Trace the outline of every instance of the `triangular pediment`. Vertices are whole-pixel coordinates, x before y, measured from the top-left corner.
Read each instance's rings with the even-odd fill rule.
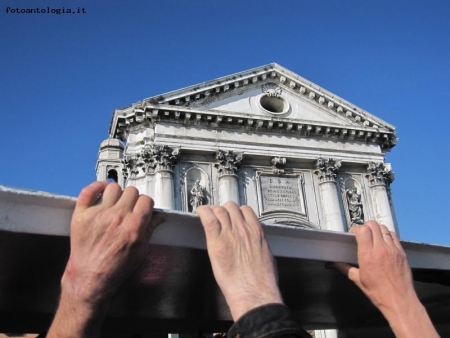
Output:
[[[215,101],[198,103],[198,105],[192,105],[202,109],[211,110],[234,113],[241,113],[254,116],[275,117],[281,117],[289,119],[297,120],[334,123],[344,125],[358,125],[344,116],[330,112],[326,109],[308,101],[292,92],[283,89],[275,83],[271,82],[254,88],[246,88],[236,95],[225,98],[219,98]]]
[[[391,125],[347,101],[275,63],[267,65],[188,87],[146,99],[144,102],[165,104],[183,107],[189,107],[204,110],[213,110],[234,113],[242,113],[256,116],[275,117],[281,117],[296,120],[337,124],[347,126],[373,127],[382,130],[394,132],[395,128]]]
[[[277,64],[274,63],[260,67],[145,99],[126,108],[115,110],[110,128],[110,136],[125,139],[131,127],[161,121],[171,121],[188,125],[202,124],[206,127],[244,128],[246,130],[295,133],[309,137],[330,137],[344,140],[358,140],[380,144],[382,149],[389,150],[396,144],[395,127],[381,119]]]

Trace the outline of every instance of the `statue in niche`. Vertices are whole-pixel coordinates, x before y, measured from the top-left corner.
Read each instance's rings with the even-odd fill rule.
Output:
[[[361,200],[361,194],[359,194],[356,187],[352,187],[354,188],[349,189],[346,191],[348,206],[351,222],[355,224],[364,224],[363,207]]]
[[[196,210],[199,206],[204,204],[205,200],[205,189],[204,187],[200,185],[200,181],[196,180],[190,192],[191,196],[189,202],[192,208],[192,213],[196,213]]]

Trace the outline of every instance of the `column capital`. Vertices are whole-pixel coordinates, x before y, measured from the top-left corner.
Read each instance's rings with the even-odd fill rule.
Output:
[[[367,172],[366,176],[369,180],[371,186],[381,185],[385,186],[389,186],[393,182],[394,178],[394,174],[390,166],[388,166],[382,163],[369,162],[367,168]]]
[[[179,149],[174,149],[165,145],[150,145],[143,148],[140,153],[125,155],[122,160],[123,166],[123,175],[125,179],[137,177],[141,171],[145,174],[152,174],[158,171],[171,171],[176,163],[179,153]]]
[[[125,155],[122,160],[123,167],[122,172],[124,179],[132,178],[136,177],[139,173],[139,169],[142,163],[141,164],[141,159],[139,154],[132,154],[128,155]]]
[[[341,161],[330,158],[324,159],[326,158],[318,158],[316,162],[316,167],[317,169],[313,172],[318,175],[320,184],[321,183],[328,182],[334,182],[336,181],[337,173],[339,169],[341,166]]]
[[[180,148],[172,148],[166,145],[150,145],[152,146],[142,149],[142,156],[147,165],[148,170],[161,171],[172,171],[173,167],[177,162],[180,152]]]
[[[218,169],[220,176],[229,175],[236,175],[240,168],[240,163],[243,158],[243,153],[235,153],[232,151],[227,151],[217,150],[216,154],[216,158],[217,162],[213,165]]]

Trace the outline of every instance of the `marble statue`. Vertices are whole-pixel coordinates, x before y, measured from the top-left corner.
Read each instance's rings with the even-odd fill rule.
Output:
[[[355,224],[363,224],[364,222],[363,217],[364,219],[363,212],[363,206],[361,200],[361,194],[358,193],[356,187],[351,188],[353,189],[348,189],[346,193],[347,197],[348,206],[351,222]]]
[[[197,208],[201,205],[203,205],[205,201],[205,191],[204,187],[201,186],[199,180],[196,180],[190,192],[191,196],[191,197],[189,202],[192,207],[192,213],[195,213]]]

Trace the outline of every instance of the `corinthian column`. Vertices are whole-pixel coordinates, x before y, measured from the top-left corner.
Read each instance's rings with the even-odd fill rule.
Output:
[[[321,197],[323,214],[324,216],[325,230],[338,231],[344,232],[346,229],[343,219],[342,209],[340,204],[338,191],[336,183],[336,179],[338,170],[341,166],[341,162],[330,158],[330,159],[319,158],[316,163],[316,168],[315,172],[318,176],[319,180],[319,188]]]
[[[168,146],[154,145],[151,154],[155,169],[155,194],[153,196],[156,208],[171,209],[175,209],[175,203],[173,173],[172,169],[176,163],[179,153],[179,149],[173,149]]]
[[[389,229],[391,231],[397,232],[394,221],[387,191],[387,186],[394,180],[393,172],[387,169],[383,163],[379,163],[369,162],[367,170],[368,174],[366,176],[370,183],[370,188],[373,207],[375,218],[377,222],[386,225]]]
[[[243,158],[243,153],[238,153],[236,154],[232,151],[225,151],[218,150],[216,154],[216,160],[218,161],[214,166],[218,169],[219,175],[219,198],[221,206],[228,201],[233,201],[237,204],[240,205],[239,196],[238,179],[237,174],[240,167],[240,163]]]

